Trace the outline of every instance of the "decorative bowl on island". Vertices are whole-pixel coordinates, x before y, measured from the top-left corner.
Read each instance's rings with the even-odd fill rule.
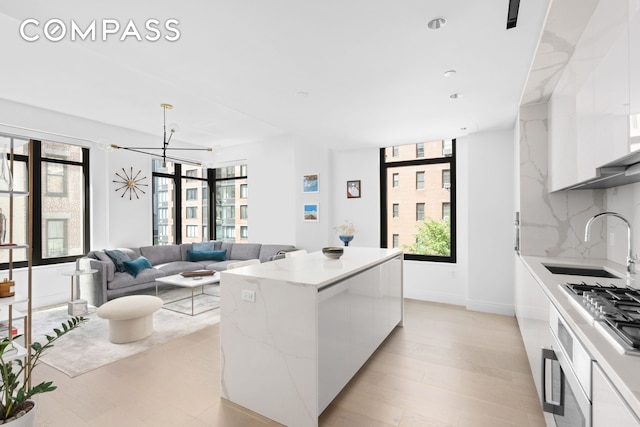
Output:
[[[343,255],[344,249],[341,247],[324,247],[326,248],[322,248],[322,254],[331,259],[338,259]]]

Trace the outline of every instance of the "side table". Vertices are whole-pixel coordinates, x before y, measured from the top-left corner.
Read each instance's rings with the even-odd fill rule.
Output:
[[[68,303],[68,314],[74,316],[88,313],[87,301],[80,298],[80,292],[79,279],[74,282],[74,278],[84,275],[93,274],[97,272],[97,269],[91,269],[87,270],[78,270],[61,272],[62,275],[71,277],[71,299]]]

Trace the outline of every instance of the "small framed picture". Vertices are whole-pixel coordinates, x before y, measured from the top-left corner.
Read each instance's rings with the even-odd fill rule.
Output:
[[[315,193],[319,192],[319,174],[309,174],[303,176],[303,193]]]
[[[347,181],[347,198],[360,198],[361,196],[361,181],[359,180],[350,180],[352,181]]]
[[[318,222],[319,220],[319,206],[316,202],[311,204],[304,204],[303,207],[303,220],[306,222]]]

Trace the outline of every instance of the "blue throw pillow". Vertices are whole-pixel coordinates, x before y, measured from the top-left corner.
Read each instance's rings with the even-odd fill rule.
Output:
[[[192,250],[195,251],[214,251],[215,249],[215,242],[213,241],[208,241],[206,242],[202,242],[200,243],[196,242],[192,243]]]
[[[126,271],[123,264],[124,261],[131,261],[130,257],[125,253],[119,250],[103,250],[109,257],[113,262],[117,272],[124,272]]]
[[[123,261],[123,265],[127,273],[131,274],[135,278],[142,270],[147,269],[151,269],[152,266],[148,259],[143,256],[141,256],[132,261]]]
[[[208,260],[213,261],[226,261],[226,249],[224,250],[203,251],[199,251],[187,250],[187,260],[192,262],[196,262]]]

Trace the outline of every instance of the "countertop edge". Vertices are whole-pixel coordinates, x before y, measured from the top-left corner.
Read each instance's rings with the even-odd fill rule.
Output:
[[[566,275],[555,275],[549,272],[542,264],[561,264],[595,266],[603,266],[628,278],[624,279],[604,279],[614,282],[619,285],[625,284],[636,288],[640,287],[640,277],[629,278],[626,274],[624,266],[605,259],[584,259],[547,257],[519,255],[525,266],[541,286],[542,290],[565,320],[578,339],[599,365],[637,417],[640,418],[640,357],[619,353],[612,344],[579,313],[558,285],[570,281],[579,282],[586,278]]]

